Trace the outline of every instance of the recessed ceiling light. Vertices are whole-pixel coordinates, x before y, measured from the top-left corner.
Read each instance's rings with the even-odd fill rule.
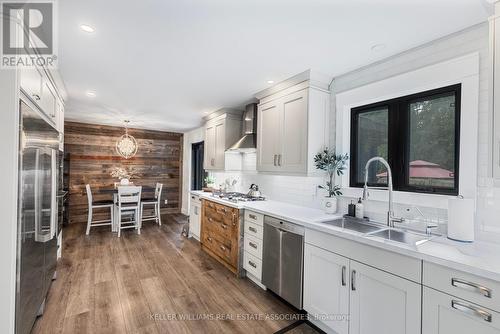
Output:
[[[376,44],[372,46],[371,49],[372,52],[378,52],[383,50],[387,47],[386,46],[385,44]]]
[[[83,32],[91,33],[95,32],[95,28],[89,25],[83,24],[81,25],[80,26],[81,30],[85,31]]]
[[[267,82],[268,84],[272,84],[275,82],[272,80],[268,80]]]
[[[92,91],[87,91],[86,94],[87,96],[92,98],[95,97],[96,97],[96,92]]]

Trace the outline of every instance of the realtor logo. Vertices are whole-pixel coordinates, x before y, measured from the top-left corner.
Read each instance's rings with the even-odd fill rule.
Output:
[[[45,66],[51,68],[55,68],[55,62],[57,58],[54,54],[55,49],[55,25],[54,4],[51,0],[41,2],[2,2],[2,31],[1,35],[2,41],[2,56],[1,67],[6,68],[13,68],[21,66],[29,67],[38,66]]]

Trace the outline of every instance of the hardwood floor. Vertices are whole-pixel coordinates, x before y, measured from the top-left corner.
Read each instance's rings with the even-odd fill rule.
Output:
[[[48,296],[45,313],[35,324],[33,333],[248,333],[273,333],[295,322],[283,315],[295,316],[295,311],[270,293],[259,288],[246,279],[239,279],[201,250],[197,241],[180,236],[182,225],[175,221],[186,219],[180,215],[164,215],[161,228],[152,222],[144,224],[141,236],[131,230],[127,231],[119,238],[110,232],[108,227],[93,228],[89,237],[84,236],[85,224],[74,224],[64,229],[63,257],[58,264],[57,278],[53,283]]]

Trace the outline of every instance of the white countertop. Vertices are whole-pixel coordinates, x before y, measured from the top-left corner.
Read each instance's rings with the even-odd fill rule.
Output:
[[[209,193],[198,191],[191,191],[191,193],[212,201],[241,209],[246,209],[302,225],[307,228],[313,229],[355,241],[402,254],[444,266],[474,274],[500,282],[500,245],[491,243],[477,241],[469,244],[450,240],[445,237],[436,237],[431,240],[417,246],[409,246],[405,244],[374,237],[366,236],[365,234],[325,224],[323,222],[341,218],[340,214],[327,214],[320,210],[271,200],[250,202],[240,202],[236,203],[214,197]]]

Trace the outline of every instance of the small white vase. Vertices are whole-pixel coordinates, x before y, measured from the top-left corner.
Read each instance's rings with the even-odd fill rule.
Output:
[[[129,185],[129,179],[123,178],[125,179],[121,179],[120,181],[120,185],[125,186]]]
[[[206,186],[207,188],[214,189],[215,188],[215,184],[213,183],[207,183]]]
[[[337,198],[335,197],[325,197],[324,199],[323,197],[322,206],[324,211],[328,214],[333,214],[337,212]]]

